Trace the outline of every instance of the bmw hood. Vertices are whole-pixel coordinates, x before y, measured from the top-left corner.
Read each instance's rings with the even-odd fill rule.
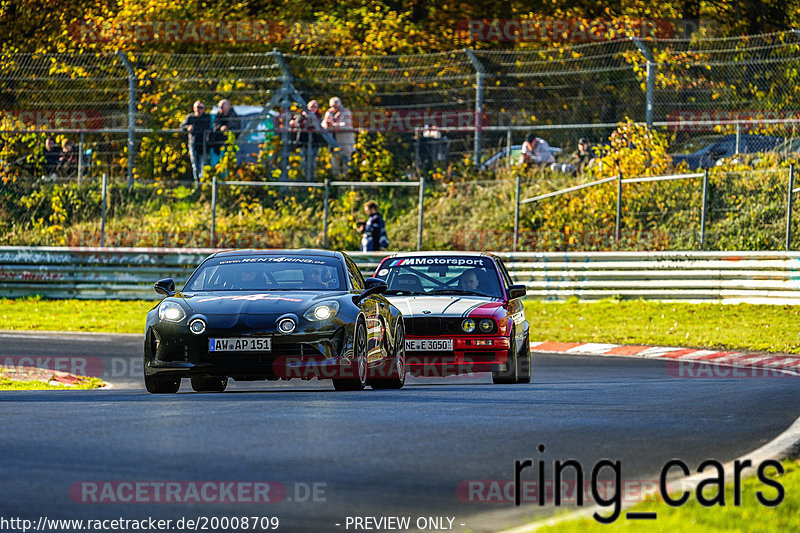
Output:
[[[502,306],[502,301],[494,298],[475,296],[387,296],[388,300],[399,309],[405,318],[434,316],[445,317],[456,317],[469,316],[478,309],[489,310],[488,316],[498,308]]]

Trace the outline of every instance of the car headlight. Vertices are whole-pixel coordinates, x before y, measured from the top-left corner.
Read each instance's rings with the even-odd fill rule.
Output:
[[[463,320],[461,326],[463,331],[467,333],[471,333],[475,330],[476,326],[476,324],[475,320],[471,319],[467,319]]]
[[[178,322],[184,319],[186,315],[185,311],[178,303],[171,301],[164,301],[159,305],[158,312],[159,319],[163,321]]]
[[[488,333],[492,331],[494,327],[494,322],[490,319],[482,319],[479,323],[479,327],[482,333]]]
[[[339,309],[339,303],[336,301],[330,301],[317,304],[307,310],[304,314],[304,318],[310,321],[322,321],[327,320],[335,316]]]

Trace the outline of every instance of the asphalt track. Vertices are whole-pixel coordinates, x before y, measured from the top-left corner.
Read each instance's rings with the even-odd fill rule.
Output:
[[[800,414],[800,381],[793,379],[679,379],[666,372],[665,361],[535,354],[534,380],[530,385],[494,386],[487,374],[445,378],[410,378],[404,390],[337,393],[327,381],[232,384],[225,394],[194,394],[185,380],[178,395],[147,395],[141,380],[141,340],[138,336],[0,333],[0,362],[10,357],[59,357],[101,365],[112,391],[5,392],[0,395],[0,517],[114,519],[268,516],[280,518],[279,531],[347,531],[347,516],[409,516],[413,528],[418,517],[450,517],[454,530],[494,531],[521,523],[527,518],[552,514],[555,507],[528,502],[517,508],[510,501],[485,503],[461,490],[469,480],[511,480],[516,459],[578,460],[587,472],[601,459],[619,460],[624,481],[655,480],[665,461],[679,457],[693,469],[705,458],[727,461],[751,451],[785,430]],[[273,481],[286,488],[286,498],[274,503],[85,503],[75,489],[85,482],[123,482]],[[317,487],[316,502],[307,489]]]

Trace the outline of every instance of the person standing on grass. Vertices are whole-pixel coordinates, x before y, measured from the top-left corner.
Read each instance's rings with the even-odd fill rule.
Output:
[[[193,113],[186,116],[180,125],[181,129],[188,132],[188,149],[193,172],[193,178],[196,183],[203,176],[203,169],[208,159],[208,134],[212,129],[211,117],[205,113],[205,104],[200,100],[196,100],[193,105]]]
[[[384,221],[378,210],[377,202],[369,201],[365,205],[365,211],[368,217],[366,222],[359,223],[358,229],[362,232],[361,247],[361,251],[378,251],[389,247],[389,242]]]

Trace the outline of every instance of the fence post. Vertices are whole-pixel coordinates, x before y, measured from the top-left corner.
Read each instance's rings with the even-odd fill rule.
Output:
[[[424,177],[420,176],[419,181],[419,208],[418,221],[417,244],[417,249],[419,252],[422,248],[423,227],[424,207],[424,194],[425,182]]]
[[[702,204],[701,209],[700,232],[700,248],[703,249],[705,242],[705,230],[707,213],[708,189],[708,177],[709,173],[708,169],[704,169],[702,189]]]
[[[129,92],[128,101],[128,136],[127,140],[128,154],[128,164],[127,169],[128,187],[130,191],[133,187],[133,172],[135,161],[135,149],[136,135],[135,131],[136,117],[136,76],[132,65],[123,51],[118,50],[116,53],[125,67],[128,73]]]
[[[655,75],[656,63],[651,51],[637,38],[632,38],[635,44],[646,60],[646,101],[645,118],[647,126],[651,129],[653,122],[654,101],[655,81]]]
[[[741,126],[739,122],[736,122],[735,126],[736,128],[735,149],[735,153],[738,154],[740,153],[741,133]]]
[[[514,234],[514,244],[513,249],[515,252],[518,250],[519,232],[520,203],[521,185],[521,178],[518,173],[516,176],[515,209]]]
[[[289,100],[290,88],[292,81],[291,73],[280,52],[277,48],[273,48],[273,53],[280,68],[282,73],[281,78],[281,96],[280,100],[281,116],[281,127],[280,131],[281,139],[281,181],[288,181],[289,136],[288,124],[289,118]]]
[[[105,242],[105,229],[106,223],[107,201],[107,174],[103,172],[102,176],[101,209],[101,220],[100,243],[100,247],[103,247]]]
[[[476,89],[475,118],[474,122],[475,126],[474,143],[474,164],[476,169],[480,168],[481,160],[482,134],[483,102],[484,98],[484,70],[483,66],[471,49],[467,48],[465,51],[469,58],[476,72]]]
[[[617,177],[617,187],[616,210],[615,240],[618,246],[619,246],[621,239],[621,219],[622,203],[621,205],[622,197],[622,176],[621,171]]]
[[[78,159],[77,180],[79,186],[81,184],[83,168],[83,153],[84,137],[84,133],[85,132],[81,131],[79,136],[78,151],[78,155],[79,155]]]
[[[330,180],[327,176],[324,181],[324,194],[323,217],[323,248],[328,249],[328,225],[329,203],[329,194]]]
[[[511,155],[512,139],[512,129],[508,129],[506,137],[507,148],[506,155],[506,167],[511,169],[512,163]]]
[[[789,184],[787,196],[787,215],[786,238],[786,251],[791,250],[792,226],[793,195],[794,183],[794,172],[795,166],[793,162],[789,169]]]
[[[212,181],[212,195],[211,204],[212,214],[211,231],[210,246],[213,248],[216,244],[216,218],[217,196],[217,181],[216,176],[213,176]]]

